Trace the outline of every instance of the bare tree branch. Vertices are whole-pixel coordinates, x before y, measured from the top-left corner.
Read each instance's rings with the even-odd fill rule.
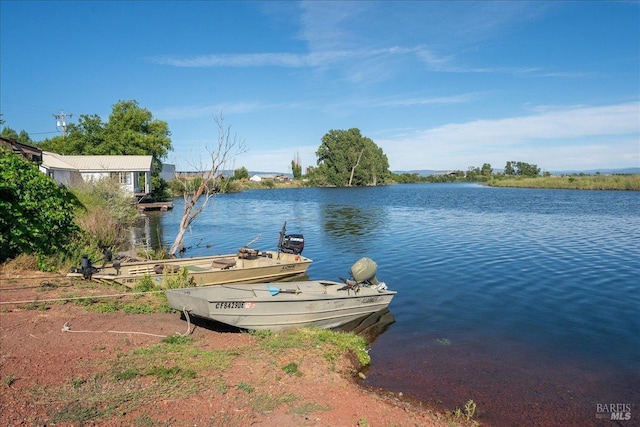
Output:
[[[176,178],[182,183],[184,190],[184,209],[178,233],[169,251],[169,255],[174,255],[178,252],[184,251],[184,236],[187,230],[205,208],[210,200],[217,192],[224,181],[222,175],[226,165],[238,155],[246,151],[244,141],[238,138],[237,134],[231,135],[231,126],[225,127],[223,114],[214,118],[218,128],[217,147],[212,150],[207,148],[212,163],[206,170],[201,164],[196,177],[181,176]]]

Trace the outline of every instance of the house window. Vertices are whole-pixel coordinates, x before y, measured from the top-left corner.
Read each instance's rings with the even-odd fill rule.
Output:
[[[118,183],[122,185],[130,185],[131,183],[131,175],[130,173],[122,172],[115,172],[111,174],[111,175],[113,179],[117,180]]]

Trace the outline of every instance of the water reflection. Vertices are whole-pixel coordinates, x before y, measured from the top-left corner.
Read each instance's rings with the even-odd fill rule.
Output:
[[[340,245],[347,244],[349,249],[363,250],[367,248],[369,243],[373,240],[376,233],[383,223],[383,218],[379,209],[364,209],[354,206],[329,204],[321,206],[321,218],[325,235]]]
[[[388,309],[384,309],[364,317],[352,321],[339,327],[332,329],[338,331],[352,332],[363,337],[368,346],[373,344],[377,339],[381,335],[395,322],[395,318]],[[210,319],[194,316],[189,316],[184,313],[180,313],[180,318],[185,321],[193,327],[199,327],[217,332],[238,333],[245,331],[244,329],[233,326]]]
[[[140,248],[146,251],[151,250],[156,250],[162,247],[163,230],[162,223],[162,213],[151,213],[149,214],[142,214],[137,217],[136,221],[129,231],[129,244],[132,249],[136,248]]]
[[[391,325],[395,322],[395,318],[388,308],[371,314],[365,317],[353,321],[334,329],[347,332],[352,332],[363,337],[368,345],[373,344],[381,334],[388,330]]]

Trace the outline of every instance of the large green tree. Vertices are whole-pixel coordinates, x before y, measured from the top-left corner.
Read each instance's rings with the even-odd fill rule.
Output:
[[[249,172],[247,168],[243,166],[243,167],[234,170],[234,172],[233,179],[240,180],[249,178]]]
[[[360,130],[356,128],[346,130],[331,130],[322,137],[322,142],[316,153],[318,168],[314,170],[315,180],[320,183],[338,186],[354,186],[375,185],[383,182],[390,176],[388,160],[382,150],[369,138],[362,136]]]
[[[113,105],[109,120],[105,123],[98,115],[81,115],[77,124],[68,124],[66,137],[58,136],[44,141],[39,144],[42,149],[66,155],[149,155],[153,156],[152,185],[155,191],[166,188],[166,184],[160,178],[160,172],[162,168],[162,161],[172,149],[172,145],[169,128],[166,122],[154,119],[152,113],[148,110],[140,107],[135,100],[121,101]]]
[[[531,177],[539,176],[540,172],[540,169],[537,165],[519,161],[507,161],[505,167],[505,175],[517,175]]]
[[[68,155],[151,155],[156,159],[163,159],[172,148],[169,128],[166,122],[153,119],[152,113],[148,110],[140,107],[136,101],[120,101],[113,106],[108,122],[104,123],[98,115],[81,115],[77,124],[72,123],[68,125],[66,137],[60,136],[43,141],[39,146],[46,150]]]
[[[66,244],[77,229],[74,222],[74,210],[73,197],[69,192],[41,173],[35,164],[7,150],[0,148],[0,263],[21,253],[49,255],[58,251]]]

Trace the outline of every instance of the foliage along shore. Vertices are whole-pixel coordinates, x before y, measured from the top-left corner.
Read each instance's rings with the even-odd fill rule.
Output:
[[[500,187],[553,189],[598,190],[640,191],[640,174],[620,175],[601,175],[572,175],[536,177],[527,177],[519,176],[515,177],[495,176],[488,178],[477,176],[472,179],[464,177],[450,177],[436,176],[405,178],[394,182],[395,184],[416,183],[446,183],[477,182],[487,186]],[[294,180],[283,182],[275,182],[271,179],[260,183],[255,183],[247,181],[241,183],[241,187],[234,190],[239,191],[257,189],[288,188],[295,188],[306,187],[305,183],[299,180]]]
[[[540,188],[545,189],[565,189],[588,190],[611,190],[634,191],[640,191],[640,174],[632,175],[584,175],[535,177],[522,177],[495,179],[488,180],[485,185],[497,187]]]

